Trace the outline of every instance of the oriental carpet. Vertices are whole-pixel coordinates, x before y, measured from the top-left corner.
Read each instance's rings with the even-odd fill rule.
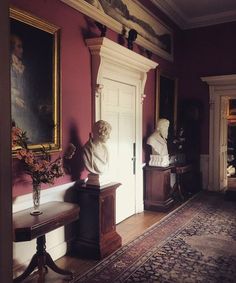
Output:
[[[168,215],[162,220],[151,227],[140,236],[122,247],[112,254],[100,262],[86,273],[81,276],[76,276],[72,283],[86,282],[90,283],[95,282],[107,283],[124,282],[143,282],[188,283],[193,282],[216,283],[236,282],[236,203],[224,200],[223,196],[219,194],[209,193],[200,193]]]

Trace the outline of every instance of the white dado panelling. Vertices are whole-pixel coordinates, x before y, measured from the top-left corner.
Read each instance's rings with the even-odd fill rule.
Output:
[[[70,183],[64,184],[59,186],[53,187],[49,189],[43,190],[41,190],[41,194],[40,203],[42,204],[51,201],[63,201],[64,199],[65,194],[66,190],[74,185],[74,181]],[[32,207],[33,203],[32,198],[32,193],[31,193],[17,197],[16,198],[13,203],[13,213]]]
[[[209,155],[207,154],[201,154],[200,157],[200,168],[202,179],[202,187],[204,190],[208,190],[209,182]]]
[[[28,265],[32,257],[36,251],[36,239],[31,241],[13,243],[13,268],[14,278],[20,275]],[[53,260],[55,260],[65,255],[67,250],[67,244],[65,240],[65,227],[61,227],[47,234],[46,235],[46,248],[48,253],[52,256]],[[51,201],[64,201],[65,195],[68,189],[74,185],[74,181],[66,184],[41,191],[41,203],[45,203]],[[20,196],[15,199],[13,205],[13,213],[32,207],[32,193],[26,195]]]

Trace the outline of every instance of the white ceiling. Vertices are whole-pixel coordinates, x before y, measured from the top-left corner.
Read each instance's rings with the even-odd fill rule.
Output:
[[[197,27],[207,26],[232,21],[236,21],[236,0],[151,0],[154,4],[166,14],[181,28],[186,29]]]

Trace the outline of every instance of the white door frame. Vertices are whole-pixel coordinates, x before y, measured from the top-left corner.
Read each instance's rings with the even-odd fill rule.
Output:
[[[201,79],[209,85],[209,91],[210,97],[209,101],[210,105],[210,109],[209,138],[209,179],[208,190],[215,191],[219,191],[222,189],[221,186],[220,173],[223,167],[224,168],[223,164],[220,164],[220,130],[221,108],[221,97],[236,98],[236,75],[235,74],[231,75],[203,77]]]
[[[116,79],[120,82],[127,83],[136,87],[136,155],[136,173],[135,177],[136,191],[136,198],[135,203],[136,209],[136,213],[143,211],[143,183],[142,160],[142,105],[144,97],[144,89],[147,77],[147,73],[150,69],[154,69],[159,64],[128,49],[104,37],[85,40],[92,56],[92,88],[94,107],[94,121],[100,119],[100,102],[102,90],[102,84],[103,78],[107,78]]]
[[[228,121],[227,119],[229,107],[229,97],[227,96],[221,96],[220,107],[220,157],[220,190],[225,190],[227,187],[228,182],[227,175],[227,159],[228,153],[227,155],[228,147]]]

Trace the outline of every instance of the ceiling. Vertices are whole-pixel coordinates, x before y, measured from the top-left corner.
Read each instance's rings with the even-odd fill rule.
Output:
[[[179,27],[183,29],[187,29],[212,25],[227,22],[236,21],[236,0],[151,0],[155,5],[172,19]]]

